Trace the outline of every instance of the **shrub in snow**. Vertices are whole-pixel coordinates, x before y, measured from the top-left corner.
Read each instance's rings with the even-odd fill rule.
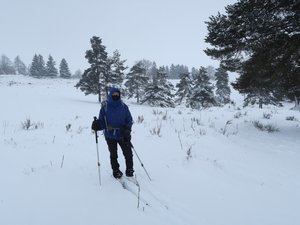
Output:
[[[66,126],[66,130],[67,132],[70,131],[71,127],[71,124],[67,124]]]
[[[258,121],[254,121],[253,123],[254,127],[255,127],[260,130],[263,131],[264,129],[264,125]]]
[[[202,129],[200,129],[199,132],[200,136],[202,136],[206,135],[206,130]]]
[[[153,110],[153,115],[159,115],[163,113],[162,111],[157,110]]]
[[[272,114],[268,113],[263,113],[263,118],[266,119],[270,119],[272,116]]]
[[[191,117],[191,120],[192,124],[196,123],[197,125],[201,125],[201,119],[193,117],[192,119]]]
[[[253,123],[254,127],[255,127],[260,130],[262,131],[273,132],[278,132],[279,130],[275,125],[269,124],[265,125],[258,121],[254,121]]]
[[[234,116],[235,119],[237,119],[241,117],[242,115],[242,113],[241,112],[237,112]]]
[[[23,122],[21,123],[22,129],[27,130],[28,130],[32,127],[32,123],[30,119],[28,118]]]
[[[232,124],[232,120],[228,120],[225,125],[223,129],[222,127],[221,130],[220,130],[223,135],[225,135],[227,133],[227,129],[228,125]]]
[[[40,123],[33,123],[30,118],[28,118],[23,122],[21,124],[22,129],[26,130],[33,129],[43,128],[44,126],[44,124],[39,122]]]
[[[167,120],[167,113],[169,112],[165,111],[167,112],[163,115],[162,120]]]
[[[276,126],[271,124],[268,124],[264,126],[266,131],[269,132],[278,132],[279,130]]]
[[[157,126],[151,129],[150,128],[150,133],[153,135],[158,135],[156,136],[161,137],[161,128],[162,124],[161,121],[158,125],[157,123]]]
[[[141,123],[145,120],[144,119],[143,115],[139,116],[138,115],[137,123]]]
[[[296,116],[288,116],[287,115],[286,120],[293,121],[299,121],[294,117]]]
[[[8,84],[8,86],[12,86],[18,84],[18,83],[14,81],[10,81]]]
[[[192,146],[190,146],[187,151],[186,153],[187,155],[186,159],[187,158],[188,161],[191,157],[192,158],[191,152],[192,148]]]

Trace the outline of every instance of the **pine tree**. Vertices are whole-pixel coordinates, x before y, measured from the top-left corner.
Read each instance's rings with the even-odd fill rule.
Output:
[[[0,74],[16,74],[16,72],[13,64],[9,58],[5,55],[3,55],[1,56],[0,65]]]
[[[217,100],[220,105],[226,104],[230,102],[230,92],[231,94],[230,88],[228,85],[229,80],[227,71],[224,68],[220,67],[219,67],[216,72],[215,74],[216,84],[216,90]]]
[[[67,79],[71,78],[71,74],[69,69],[67,61],[63,58],[61,61],[60,65],[59,66],[59,73],[61,78],[63,78]]]
[[[43,56],[39,54],[38,57],[38,66],[40,73],[40,77],[46,77],[46,71],[45,62]]]
[[[122,86],[125,74],[124,71],[129,67],[127,67],[123,64],[127,61],[125,60],[121,60],[121,56],[118,50],[116,50],[113,52],[113,56],[109,58],[109,61],[110,67],[107,85],[109,87],[120,87]]]
[[[207,66],[207,69],[208,77],[212,80],[216,79],[215,78],[215,74],[216,72],[214,67],[212,66]]]
[[[193,67],[192,66],[191,73],[191,79],[194,80],[197,76],[199,72],[199,69],[197,69]]]
[[[22,60],[21,60],[19,56],[17,56],[14,61],[14,67],[17,74],[26,75],[28,75],[28,71],[26,66]]]
[[[181,104],[184,99],[191,94],[192,88],[192,82],[190,73],[182,73],[180,76],[180,82],[176,85],[177,89],[177,91],[174,95],[178,97],[176,101],[179,104]]]
[[[44,71],[46,71],[45,67],[45,63],[42,56],[40,55],[35,54],[32,61],[29,72],[30,76],[37,78],[41,78],[41,77],[45,76],[46,72]]]
[[[188,97],[187,99],[186,106],[195,109],[205,108],[210,107],[216,105],[216,101],[213,92],[213,87],[209,80],[209,77],[208,77],[206,68],[202,67],[201,67],[198,74],[193,82],[193,88],[191,93]]]
[[[126,76],[127,81],[125,83],[126,89],[127,87],[126,94],[127,92],[129,98],[133,97],[137,99],[137,103],[140,103],[140,99],[143,94],[145,91],[147,84],[148,86],[149,80],[150,79],[146,74],[146,70],[142,62],[140,61],[139,61],[131,68],[129,73]]]
[[[109,65],[108,56],[106,51],[106,47],[102,44],[102,40],[98,37],[95,36],[90,39],[92,49],[86,51],[85,57],[90,65],[90,67],[85,70],[79,82],[75,86],[85,93],[85,95],[92,94],[98,94],[98,101],[101,102],[102,98],[102,93],[107,94],[108,87],[107,86],[107,82],[109,74]]]
[[[221,64],[228,70],[240,73],[240,78],[235,83],[234,87],[242,93],[249,94],[254,97],[256,92],[258,94],[259,104],[262,108],[262,102],[277,102],[282,94],[289,97],[295,96],[295,99],[300,99],[300,81],[299,77],[300,71],[300,24],[299,1],[291,0],[281,0],[275,1],[263,0],[259,1],[243,0],[231,5],[227,6],[225,15],[220,14],[210,17],[210,21],[207,22],[208,34],[205,40],[214,47],[205,50],[206,54],[217,59],[221,60]]]
[[[33,77],[39,77],[40,75],[39,71],[38,70],[38,58],[37,54],[35,54],[32,61],[29,71],[29,75]]]
[[[46,76],[50,78],[54,78],[58,76],[58,71],[56,67],[55,66],[56,63],[55,62],[52,56],[50,55],[49,54],[48,60],[46,66]]]
[[[169,82],[167,81],[167,77],[166,72],[164,67],[160,67],[157,71],[156,76],[153,78],[153,82],[149,84],[146,88],[144,95],[143,95],[141,100],[141,104],[147,103],[152,106],[169,107],[174,107],[173,96],[172,91],[174,90],[174,86]]]

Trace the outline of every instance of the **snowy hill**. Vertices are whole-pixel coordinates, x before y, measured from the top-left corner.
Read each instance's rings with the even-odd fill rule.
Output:
[[[99,187],[97,165],[95,137],[90,128],[93,116],[98,115],[99,107],[96,96],[86,96],[74,87],[76,80],[38,80],[24,76],[0,76],[1,129],[0,134],[0,224],[9,225],[182,225],[298,225],[300,220],[299,210],[300,202],[300,112],[290,110],[293,104],[286,104],[281,108],[271,106],[260,109],[254,107],[241,108],[242,98],[235,91],[232,98],[237,102],[236,106],[195,111],[181,107],[173,109],[155,108],[135,104],[133,100],[125,100],[131,110],[135,123],[133,127],[133,145],[153,180],[148,179],[137,158],[134,157],[136,177],[140,185],[140,192],[135,184],[127,181],[128,189],[123,189],[122,185],[112,177],[106,143],[101,134],[99,138],[99,144],[102,186]],[[124,158],[119,150],[119,161],[124,171]]]

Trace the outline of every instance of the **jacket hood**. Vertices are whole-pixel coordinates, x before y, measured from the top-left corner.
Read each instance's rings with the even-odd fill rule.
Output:
[[[109,92],[108,98],[108,102],[109,104],[118,105],[121,101],[121,99],[120,99],[116,101],[115,102],[112,98],[112,93],[117,92],[120,94],[121,97],[120,89],[115,87],[112,87]]]

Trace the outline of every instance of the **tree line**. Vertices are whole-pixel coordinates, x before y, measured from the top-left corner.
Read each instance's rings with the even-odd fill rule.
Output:
[[[43,56],[39,54],[35,54],[33,57],[32,62],[29,66],[26,66],[24,62],[20,58],[19,56],[16,57],[13,63],[6,55],[2,54],[0,61],[0,74],[9,74],[24,75],[28,75],[37,78],[56,78],[58,77],[67,79],[73,77],[79,78],[82,75],[80,70],[76,71],[74,75],[71,74],[67,61],[63,58],[60,63],[58,68],[56,68],[56,62],[50,54],[46,63]]]
[[[46,63],[45,62],[42,55],[38,54],[40,55],[35,54],[32,61],[29,71],[29,75],[36,78],[54,78],[58,77],[65,78],[71,78],[71,73],[69,69],[67,61],[63,58],[60,63],[59,66],[59,71],[56,67],[56,63],[51,55],[50,54]]]
[[[227,84],[221,89],[217,89],[214,96],[213,86],[208,76],[209,70],[203,67],[189,71],[183,66],[157,67],[146,61],[141,61],[135,64],[126,75],[125,92],[128,96],[136,98],[138,103],[163,106],[174,106],[174,103],[185,103],[188,107],[198,108],[230,102],[229,95],[227,71],[236,72],[240,75],[231,85],[245,96],[244,106],[256,104],[261,108],[265,105],[271,104],[280,106],[284,100],[295,100],[295,105],[300,108],[300,0],[283,0],[273,1],[263,0],[259,1],[253,0],[240,0],[235,3],[226,7],[226,13],[213,16],[206,22],[208,33],[204,41],[213,46],[206,49],[204,53],[221,62],[216,74],[216,86]],[[101,101],[101,93],[107,93],[107,87],[118,84],[111,81],[111,66],[113,62],[107,54],[100,38],[94,37],[91,39],[92,49],[87,52],[86,57],[92,65],[85,71],[83,79],[75,86],[88,94],[98,94]],[[180,82],[177,87],[177,92],[174,92],[172,84],[166,78],[180,78]],[[93,77],[93,83],[89,82]]]
[[[0,75],[5,74],[17,74],[28,75],[28,68],[20,58],[19,56],[16,57],[13,62],[5,55],[3,54],[0,59]]]
[[[131,67],[128,73],[124,73],[128,67],[124,65],[126,61],[122,59],[118,50],[114,51],[111,57],[106,51],[106,47],[102,42],[102,38],[94,36],[90,39],[91,49],[87,50],[85,56],[91,66],[83,72],[82,77],[75,86],[87,95],[92,94],[98,95],[99,102],[106,98],[110,87],[120,87],[125,96],[129,98],[135,98],[138,104],[147,104],[152,106],[169,107],[173,107],[177,104],[184,104],[188,107],[196,109],[225,104],[230,103],[230,89],[228,85],[228,72],[221,67],[216,70],[216,85],[212,84],[209,74],[208,69],[203,66],[198,69],[192,68],[191,72],[187,68],[178,66],[185,69],[179,72],[179,82],[175,87],[168,78],[168,69],[164,66],[157,66],[156,63],[145,59],[137,62]]]

